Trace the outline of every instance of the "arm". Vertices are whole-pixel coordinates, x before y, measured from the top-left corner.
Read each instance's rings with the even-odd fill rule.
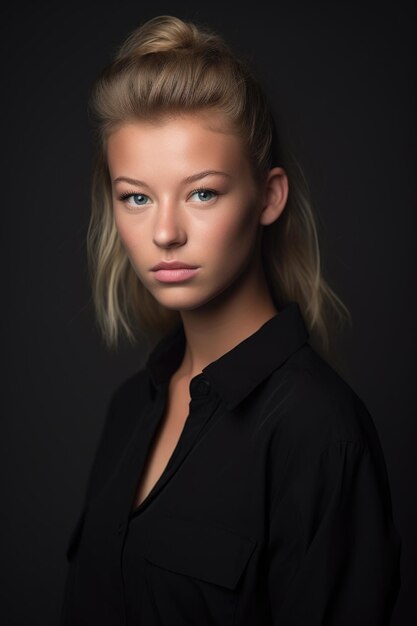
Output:
[[[268,589],[273,625],[293,626],[388,626],[400,585],[400,562],[401,540],[393,524],[389,489],[380,454],[373,455],[365,443],[359,440],[337,440],[318,453],[287,460],[285,476],[273,476],[271,484],[276,486],[271,496]]]

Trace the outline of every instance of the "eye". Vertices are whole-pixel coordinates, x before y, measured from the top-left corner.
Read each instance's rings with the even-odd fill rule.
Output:
[[[124,202],[130,206],[141,206],[145,205],[149,199],[150,198],[146,195],[141,193],[136,193],[126,192],[119,197],[119,201],[120,200]],[[134,199],[133,200],[133,205],[131,203],[125,202],[130,198]]]
[[[191,196],[193,196],[197,194],[199,200],[203,202],[207,202],[217,196],[219,194],[215,191],[210,189],[204,188],[199,188],[201,189],[197,189],[192,192]]]

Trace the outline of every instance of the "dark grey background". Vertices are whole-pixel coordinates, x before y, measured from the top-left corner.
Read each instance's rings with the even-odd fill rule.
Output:
[[[417,548],[416,543],[416,326],[415,265],[416,201],[415,48],[416,9],[413,2],[369,3],[254,2],[249,10],[222,2],[153,2],[151,8],[140,2],[54,3],[15,4],[2,14],[2,129],[1,242],[4,303],[2,307],[3,403],[1,436],[2,534],[0,622],[9,625],[57,624],[67,566],[64,553],[68,536],[79,512],[111,389],[143,364],[144,350],[124,345],[117,355],[106,351],[95,327],[86,268],[85,237],[89,214],[89,184],[92,150],[87,100],[92,81],[128,33],[142,20],[165,13],[205,22],[223,34],[236,50],[252,59],[307,176],[322,227],[323,260],[330,283],[352,312],[354,327],[340,338],[340,354],[344,375],[369,408],[379,432],[390,478],[395,522],[403,540],[402,587],[393,620],[394,626],[417,624],[415,597]]]

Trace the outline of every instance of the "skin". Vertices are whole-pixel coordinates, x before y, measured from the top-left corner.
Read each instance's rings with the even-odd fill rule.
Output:
[[[253,333],[278,312],[274,304],[266,282],[261,260],[261,240],[263,228],[279,218],[286,204],[288,193],[288,181],[285,171],[277,166],[270,170],[261,186],[256,186],[240,137],[230,131],[220,114],[199,112],[151,122],[136,121],[123,124],[109,136],[107,144],[107,160],[112,183],[114,217],[119,236],[139,279],[162,306],[179,311],[183,322],[186,339],[184,358],[175,377],[185,385],[207,365],[221,356]],[[197,275],[182,283],[160,283],[150,270],[157,262],[174,260],[200,266]],[[193,182],[183,183],[185,177],[208,170],[218,170],[230,176],[212,174]],[[132,184],[122,180],[115,182],[120,176],[142,181],[147,184]],[[133,195],[121,201],[120,196],[126,192]],[[195,192],[200,187],[211,191]]]

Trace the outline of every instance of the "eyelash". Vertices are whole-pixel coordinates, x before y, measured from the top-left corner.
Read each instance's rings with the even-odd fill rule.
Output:
[[[143,195],[147,197],[146,194],[142,194],[138,192],[128,191],[120,195],[118,198],[119,201],[125,202],[126,206],[128,206],[125,201],[132,196],[137,195]],[[190,193],[191,196],[199,192],[210,192],[216,196],[220,196],[221,194],[213,189],[204,187],[199,188],[195,189]],[[137,205],[137,208],[140,208],[140,206],[147,206],[145,205]],[[129,211],[136,210],[128,208]],[[201,204],[205,204],[205,202],[201,202]]]

